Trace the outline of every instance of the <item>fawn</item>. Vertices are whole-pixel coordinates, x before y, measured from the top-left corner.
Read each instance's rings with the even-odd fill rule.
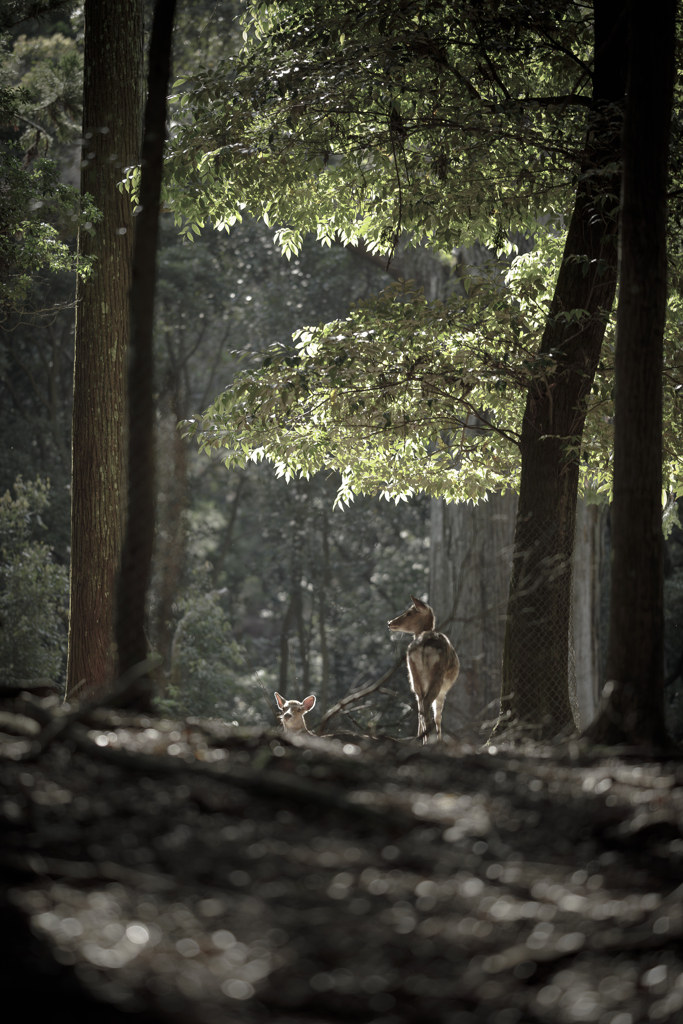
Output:
[[[315,706],[316,700],[315,695],[310,695],[301,702],[294,700],[285,700],[279,693],[275,692],[274,695],[279,709],[281,713],[280,718],[281,723],[285,731],[302,732],[310,733],[304,720],[305,714]]]
[[[430,728],[427,721],[426,708],[431,704],[438,738],[442,738],[441,720],[445,697],[457,679],[460,668],[459,658],[449,639],[443,634],[435,632],[435,614],[430,606],[411,595],[413,604],[405,613],[387,622],[390,630],[411,633],[415,636],[407,651],[407,663],[411,687],[416,696],[418,712],[418,738],[428,743]]]

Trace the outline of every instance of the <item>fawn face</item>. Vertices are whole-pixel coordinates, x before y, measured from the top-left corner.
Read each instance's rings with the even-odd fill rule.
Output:
[[[288,731],[308,731],[304,718],[305,714],[315,706],[316,700],[315,695],[310,695],[301,702],[294,700],[285,700],[279,693],[275,692],[274,695],[281,713],[280,718],[284,729]]]
[[[393,631],[400,631],[417,635],[423,632],[433,630],[435,625],[434,614],[430,606],[411,595],[413,604],[407,611],[388,622],[389,628]]]

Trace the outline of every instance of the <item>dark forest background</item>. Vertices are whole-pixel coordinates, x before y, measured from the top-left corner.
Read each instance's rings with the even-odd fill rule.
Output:
[[[338,246],[324,248],[311,239],[297,259],[285,260],[273,244],[273,230],[249,219],[226,234],[207,229],[191,243],[180,237],[170,214],[164,214],[159,259],[158,308],[155,342],[159,476],[155,570],[150,601],[149,640],[164,657],[162,708],[170,713],[218,715],[244,723],[272,720],[263,689],[300,697],[315,691],[321,711],[350,688],[382,674],[396,660],[385,622],[405,606],[411,591],[425,598],[428,590],[429,502],[425,497],[397,504],[377,499],[359,499],[349,509],[333,508],[338,481],[333,474],[286,482],[265,464],[227,471],[218,457],[198,456],[195,444],[180,437],[177,421],[202,410],[245,364],[275,342],[287,342],[297,328],[346,316],[351,304],[381,290],[391,279],[371,258]],[[0,494],[10,491],[3,506],[3,603],[16,628],[4,654],[18,677],[64,676],[70,528],[70,438],[75,286],[73,274],[45,274],[36,286],[34,308],[59,307],[52,314],[28,313],[5,320],[0,338]],[[79,87],[82,13],[23,22],[9,33],[4,59],[5,82],[26,85],[35,99],[36,121],[53,129],[49,156],[58,162],[62,181],[78,184],[80,152]],[[187,73],[218,50],[238,45],[234,4],[194,3],[191,14],[181,8],[174,38],[176,74]],[[399,726],[410,706],[405,692],[399,699],[385,702],[383,726]],[[21,144],[29,151],[37,133],[30,124],[21,124]],[[4,127],[5,141],[16,142],[17,127]],[[19,511],[16,481],[22,478],[24,507]],[[9,571],[20,552],[22,570]]]
[[[457,253],[450,266],[421,251],[399,254],[390,276],[377,259],[339,245],[326,248],[310,238],[299,256],[286,261],[277,251],[270,228],[248,218],[229,233],[205,229],[192,243],[179,235],[168,212],[162,218],[155,345],[158,447],[157,537],[148,631],[150,643],[162,656],[160,710],[170,714],[218,715],[241,724],[272,721],[272,690],[298,698],[315,691],[320,713],[354,687],[380,677],[399,657],[401,638],[387,634],[386,621],[407,605],[409,593],[429,597],[430,500],[421,496],[399,503],[361,497],[350,508],[333,507],[339,481],[333,474],[286,481],[265,463],[227,471],[218,457],[203,456],[177,429],[177,422],[202,410],[235,375],[275,342],[287,342],[296,329],[346,316],[352,304],[378,292],[402,272],[439,296],[457,286]],[[74,324],[74,274],[45,274],[34,284],[33,311],[6,316],[0,334],[0,535],[0,616],[0,659],[17,678],[63,677],[66,657],[70,515],[70,435]],[[25,86],[33,117],[0,129],[3,144],[20,142],[27,166],[44,154],[57,161],[62,182],[78,185],[83,12],[76,8],[20,23],[6,34],[1,71],[4,86]],[[176,77],[240,45],[239,5],[222,0],[181,7],[173,42]],[[666,563],[667,677],[670,728],[679,738],[683,661],[683,539],[674,506],[668,510]],[[413,729],[408,689],[397,676],[373,706],[356,708],[347,725],[408,735]],[[62,237],[75,248],[75,237],[64,227]]]

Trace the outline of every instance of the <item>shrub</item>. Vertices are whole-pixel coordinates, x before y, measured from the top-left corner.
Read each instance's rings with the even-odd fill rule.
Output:
[[[174,634],[170,679],[165,696],[158,701],[160,710],[176,714],[233,719],[238,712],[242,687],[239,671],[244,663],[242,650],[234,638],[230,624],[220,602],[221,592],[208,589],[207,571],[204,567],[197,571],[185,594],[177,601],[176,608],[181,614]]]
[[[12,498],[8,490],[0,499],[0,664],[5,682],[42,677],[57,679],[62,675],[66,648],[66,601],[68,594],[68,574],[65,568],[55,563],[52,557],[52,548],[33,539],[36,528],[45,529],[39,514],[48,504],[49,481],[24,482],[18,475],[14,487],[16,498]]]

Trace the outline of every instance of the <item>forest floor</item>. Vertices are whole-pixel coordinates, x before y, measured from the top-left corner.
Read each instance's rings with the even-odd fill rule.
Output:
[[[523,1024],[527,1022],[621,1024],[683,1020],[683,759],[647,760],[633,752],[590,757],[577,743],[477,752],[472,746],[344,738],[287,737],[271,730],[245,730],[214,720],[171,721],[103,708],[80,714],[50,698],[25,693],[0,701],[0,783],[2,891],[0,974],[5,1005],[21,1005],[24,1020],[48,1012],[53,1021],[173,1021],[203,1024],[312,1024],[350,1020],[380,1024],[433,1021],[449,1024]]]

